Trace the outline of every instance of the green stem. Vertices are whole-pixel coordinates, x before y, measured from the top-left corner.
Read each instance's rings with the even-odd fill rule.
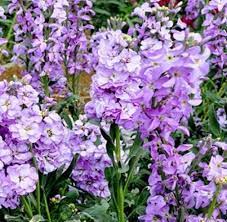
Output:
[[[17,18],[16,12],[13,18],[12,23],[7,34],[7,37],[6,37],[8,41],[11,39],[13,32],[14,25],[16,21],[16,16]]]
[[[41,215],[41,203],[40,199],[41,201],[40,188],[40,179],[39,177],[37,184],[36,190],[37,206],[38,214]],[[33,146],[34,145],[30,144],[30,152],[32,153],[33,157],[33,163],[36,169],[38,175],[39,175],[39,171],[38,167],[33,151]]]
[[[123,187],[121,181],[119,181],[118,194],[118,209],[119,207],[118,216],[119,222],[125,222],[124,206],[124,194]]]
[[[120,167],[121,157],[121,153],[120,136],[120,130],[118,126],[116,128],[116,147],[115,152],[118,169],[117,170],[117,192],[116,190],[117,196],[117,203],[118,207],[117,211],[118,215],[118,221],[121,222],[125,222],[124,205],[124,191],[121,179],[121,173],[119,172],[121,165]]]
[[[38,180],[36,191],[37,201],[37,206],[38,214],[41,215],[41,209],[40,198],[41,200],[40,195],[40,181]]]
[[[126,191],[127,193],[129,183],[133,175],[138,162],[141,156],[142,155],[137,155],[135,158],[135,159],[132,164],[129,170],[128,176],[124,187],[124,193],[126,196]]]
[[[116,128],[116,151],[115,149],[117,163],[119,163],[121,160],[121,153],[120,138],[120,130],[118,126]]]
[[[49,79],[47,75],[46,75],[42,77],[42,83],[45,94],[45,95],[49,97],[50,96],[49,85]]]
[[[47,200],[46,195],[44,190],[43,192],[44,202],[47,216],[49,222],[53,221],[51,219],[51,218],[49,209]]]
[[[33,213],[31,208],[25,197],[22,196],[21,199],[23,205],[27,214],[30,219],[33,217]]]
[[[223,185],[219,184],[218,183],[216,191],[214,195],[214,197],[208,209],[207,218],[210,219],[213,213],[216,208],[217,199],[221,191],[222,187],[222,186]]]

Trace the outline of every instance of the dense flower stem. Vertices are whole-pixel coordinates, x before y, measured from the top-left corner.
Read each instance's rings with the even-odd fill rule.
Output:
[[[12,23],[7,34],[7,39],[9,44],[9,42],[13,34],[13,29],[16,21],[17,15],[15,14],[13,18]]]
[[[72,84],[71,82],[72,86],[72,90],[73,94],[79,96],[80,90],[79,89],[80,77],[78,74],[76,77],[75,73],[73,76],[72,74]]]

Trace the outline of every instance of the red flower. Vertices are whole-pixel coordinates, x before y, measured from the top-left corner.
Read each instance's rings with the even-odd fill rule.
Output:
[[[160,0],[159,3],[160,6],[165,6],[169,4],[170,0]]]
[[[188,26],[194,27],[193,26],[193,22],[195,21],[185,16],[184,15],[181,19],[181,21],[187,25]]]

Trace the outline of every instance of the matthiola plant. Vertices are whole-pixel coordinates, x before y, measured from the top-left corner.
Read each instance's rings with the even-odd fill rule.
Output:
[[[219,0],[212,0],[202,9],[202,13],[205,17],[205,19],[203,23],[204,30],[203,34],[208,40],[207,44],[210,49],[212,53],[212,57],[211,62],[214,67],[215,68],[219,68],[219,74],[221,74],[223,68],[227,65],[226,60],[227,62],[226,53],[226,39],[227,35],[225,27],[226,23],[227,4],[226,0],[221,1]]]
[[[223,222],[227,220],[227,169],[226,158],[227,146],[224,141],[226,133],[226,100],[221,98],[225,94],[226,40],[226,0],[190,0],[186,1],[172,0],[150,0],[135,8],[131,16],[126,16],[128,24],[118,17],[108,21],[109,27],[92,34],[92,2],[88,0],[10,0],[6,11],[0,6],[0,24],[4,24],[0,32],[0,74],[4,72],[7,62],[13,62],[22,67],[23,72],[11,81],[0,81],[0,220],[7,214],[4,220],[11,221],[45,221],[51,222],[76,221],[97,221],[124,222],[129,221],[158,222]],[[79,114],[80,101],[78,84],[80,72],[93,72],[90,93],[90,100],[85,107],[85,114]],[[206,91],[207,85],[215,90],[215,95]],[[109,13],[96,7],[98,13]],[[214,104],[210,104],[206,97],[210,97]]]
[[[172,135],[175,131],[179,131],[189,136],[189,132],[187,128],[187,121],[192,112],[192,107],[201,104],[200,85],[209,71],[209,63],[210,49],[203,43],[201,34],[191,32],[179,19],[177,23],[173,22],[172,17],[181,8],[170,9],[164,6],[160,6],[159,1],[150,1],[135,9],[133,14],[139,17],[140,23],[129,29],[129,33],[124,33],[120,30],[110,30],[97,33],[92,39],[92,46],[94,58],[93,64],[96,74],[92,77],[91,100],[86,106],[86,111],[89,117],[103,120],[113,123],[116,131],[111,142],[115,141],[113,163],[119,164],[115,168],[121,167],[119,126],[132,130],[137,128],[145,142],[144,147],[149,150],[152,158],[151,171],[149,182],[150,195],[145,216],[140,217],[141,221],[184,221],[190,214],[186,209],[187,203],[182,202],[184,188],[189,190],[194,189],[193,177],[188,170],[196,157],[195,153],[191,151],[192,145],[188,144],[176,146]],[[119,185],[113,192],[117,203],[116,209],[119,221],[125,221],[124,206],[124,194],[120,191],[124,185],[123,179],[118,174]],[[218,189],[213,179],[212,182],[205,184],[200,181],[194,181],[202,186],[212,186],[213,192],[205,194],[197,194],[201,201],[195,208],[207,207],[215,196]],[[221,218],[223,212],[209,210],[209,217]],[[207,200],[203,206],[203,199]]]
[[[42,86],[46,95],[49,96],[58,93],[67,93],[66,89],[67,83],[70,90],[74,93],[76,93],[76,76],[82,71],[89,71],[88,59],[86,55],[87,49],[87,42],[86,31],[90,30],[92,27],[89,23],[90,17],[93,13],[91,9],[92,5],[91,1],[79,0],[67,0],[63,1],[57,0],[44,1],[40,0],[36,1],[17,1],[12,0],[8,7],[9,13],[16,13],[16,22],[14,26],[14,33],[16,43],[13,50],[14,54],[12,60],[25,66],[28,73],[32,75],[32,85],[40,90]]]
[[[1,149],[0,160],[0,172],[3,183],[1,183],[1,199],[0,206],[7,208],[16,208],[19,204],[19,198],[34,191],[38,182],[38,171],[39,171],[45,174],[51,172],[64,165],[69,165],[73,158],[73,147],[69,146],[70,134],[69,129],[65,126],[60,117],[55,111],[48,111],[47,107],[39,104],[38,92],[29,85],[30,76],[25,76],[23,80],[10,82],[4,81],[0,81],[0,145]]]

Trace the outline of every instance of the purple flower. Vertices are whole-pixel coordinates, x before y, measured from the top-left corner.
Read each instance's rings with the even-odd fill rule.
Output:
[[[28,164],[19,165],[15,164],[17,165],[9,166],[7,169],[7,173],[9,176],[9,180],[12,182],[13,186],[12,186],[18,195],[25,195],[34,191],[36,187],[36,184],[38,180],[38,175],[36,169]]]
[[[6,117],[7,118],[12,119],[19,115],[18,114],[21,110],[20,104],[18,99],[14,96],[8,95],[9,94],[4,94],[0,96],[0,111],[1,115],[5,115]]]
[[[81,115],[79,119],[75,124],[75,135],[76,135],[74,143],[77,148],[76,153],[80,154],[77,164],[72,174],[73,179],[80,188],[89,192],[96,196],[98,196],[102,198],[106,198],[110,196],[110,192],[108,187],[108,183],[105,178],[104,171],[106,167],[110,166],[110,160],[106,152],[106,148],[105,147],[106,143],[102,137],[98,126],[92,124],[88,122],[87,117]],[[97,146],[97,141],[99,142]]]
[[[13,137],[22,141],[26,141],[27,140],[31,142],[31,143],[35,143],[36,142],[40,139],[41,135],[41,129],[38,123],[34,122],[31,122],[27,120],[25,121],[21,120],[23,121],[18,121],[17,123],[13,124],[9,127],[10,132],[11,132]]]
[[[28,107],[32,106],[33,104],[37,104],[38,102],[38,95],[39,95],[37,91],[29,85],[25,85],[24,87],[20,87],[17,93],[18,97],[18,98],[21,102]]]
[[[212,180],[219,179],[217,178],[227,177],[227,163],[224,162],[224,158],[222,156],[218,155],[216,156],[211,158],[208,168],[209,168],[209,170],[207,174],[207,179],[211,181]]]

